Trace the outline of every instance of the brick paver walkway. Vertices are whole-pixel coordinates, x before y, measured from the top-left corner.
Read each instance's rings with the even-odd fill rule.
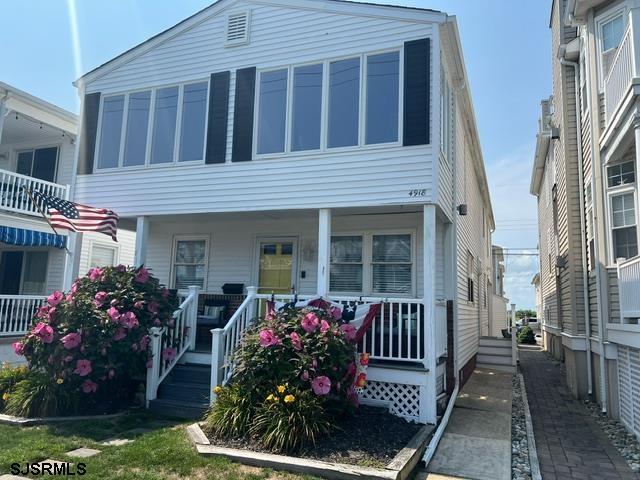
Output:
[[[571,479],[606,480],[610,479],[639,480],[640,476],[633,472],[582,403],[571,396],[558,364],[544,353],[540,351],[520,350],[520,366],[524,376],[542,476],[544,480],[567,480]]]

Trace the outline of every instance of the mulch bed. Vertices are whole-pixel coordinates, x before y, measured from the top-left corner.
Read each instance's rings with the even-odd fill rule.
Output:
[[[366,406],[361,406],[355,415],[346,417],[341,422],[338,429],[334,430],[330,435],[320,438],[314,447],[310,447],[296,453],[298,457],[330,462],[372,467],[385,467],[420,429],[421,425],[409,422],[401,418],[391,414],[385,409]],[[222,447],[244,449],[260,452],[269,452],[250,439],[222,439],[210,437],[211,444]]]

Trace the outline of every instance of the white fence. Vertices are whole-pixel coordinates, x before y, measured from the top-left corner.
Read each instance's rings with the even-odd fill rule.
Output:
[[[36,190],[42,193],[55,196],[60,198],[67,199],[68,191],[68,186],[54,183],[0,169],[0,210],[5,210],[18,213],[36,216],[40,217],[41,215],[38,210],[25,191],[25,188],[32,191]]]
[[[168,327],[151,327],[152,366],[147,370],[146,391],[146,398],[147,404],[156,398],[159,385],[164,380],[186,351],[195,347],[195,340],[198,309],[198,293],[199,287],[189,287],[189,291],[186,297],[181,296],[181,304],[174,314]]]
[[[12,295],[0,295],[0,337],[13,336],[20,336],[26,333],[31,323],[33,317],[37,309],[44,304],[46,297],[42,296]]]
[[[620,305],[620,311],[621,323],[628,323],[631,318],[640,318],[640,256],[637,256],[632,259],[623,262],[619,262],[617,266],[617,271]]]
[[[492,305],[490,323],[490,336],[500,338],[502,338],[502,329],[508,329],[510,323],[510,315],[507,310],[507,299],[499,295],[493,294],[491,299]]]
[[[630,22],[627,28],[615,54],[609,72],[604,80],[605,102],[605,115],[608,123],[629,89],[635,71],[634,64],[634,57],[632,27]]]

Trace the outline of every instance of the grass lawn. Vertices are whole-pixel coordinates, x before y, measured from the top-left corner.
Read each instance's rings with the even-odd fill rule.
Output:
[[[149,414],[141,413],[104,421],[78,422],[30,427],[0,425],[0,475],[9,474],[11,463],[20,463],[22,468],[28,462],[37,462],[50,459],[75,463],[81,462],[86,464],[86,475],[77,478],[98,479],[202,479],[257,480],[261,479],[280,480],[312,480],[312,478],[239,465],[220,458],[198,456],[187,438],[184,430],[185,424],[168,424]],[[86,459],[70,458],[64,453],[82,447],[86,447],[101,450],[100,454]],[[99,443],[110,438],[131,438],[134,442],[119,446],[104,446]],[[143,432],[135,430],[155,425],[153,431]]]

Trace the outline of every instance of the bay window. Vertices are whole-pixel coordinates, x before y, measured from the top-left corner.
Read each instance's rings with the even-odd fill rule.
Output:
[[[414,256],[412,234],[408,233],[394,234],[368,233],[357,235],[336,235],[331,237],[330,291],[336,293],[352,293],[408,296],[414,294]]]
[[[206,280],[206,275],[208,256],[208,238],[204,237],[176,237],[174,244],[174,253],[172,265],[172,287],[176,289],[186,289],[190,286],[198,286],[205,290]]]
[[[208,81],[199,82],[106,96],[102,100],[97,143],[97,169],[151,165],[164,165],[179,162],[204,160],[208,94]]]

